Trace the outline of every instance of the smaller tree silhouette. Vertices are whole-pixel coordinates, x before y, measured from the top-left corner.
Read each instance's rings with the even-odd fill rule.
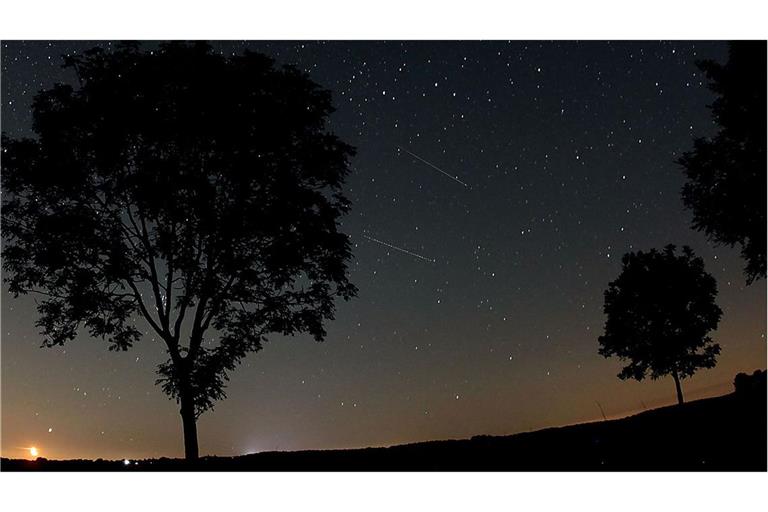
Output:
[[[604,335],[599,337],[599,353],[605,357],[617,356],[621,360],[630,362],[617,376],[621,379],[633,378],[639,381],[649,375],[652,380],[669,375],[674,379],[679,404],[684,403],[680,380],[692,375],[700,368],[713,368],[721,348],[707,334],[716,328],[723,311],[714,303],[717,290],[715,279],[705,271],[703,261],[687,246],[683,247],[681,255],[676,254],[675,245],[668,245],[661,251],[654,250],[625,254],[622,260],[622,272],[616,280],[610,283],[605,293],[604,311],[607,316]]]

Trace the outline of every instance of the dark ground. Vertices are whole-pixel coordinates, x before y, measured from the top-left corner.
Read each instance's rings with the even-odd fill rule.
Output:
[[[179,459],[162,459],[141,460],[126,466],[122,461],[86,460],[53,461],[40,458],[35,461],[2,458],[0,469],[4,471],[42,470],[47,471],[327,471],[693,471],[767,471],[767,438],[765,373],[757,374],[736,381],[737,393],[656,409],[622,419],[568,426],[506,436],[477,436],[467,440],[434,441],[382,448],[286,452],[267,452],[235,457],[205,457],[191,465]]]

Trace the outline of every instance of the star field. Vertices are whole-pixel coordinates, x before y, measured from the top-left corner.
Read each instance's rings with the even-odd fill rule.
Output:
[[[713,98],[694,62],[701,58],[726,59],[724,42],[302,42],[213,42],[224,55],[255,49],[307,72],[314,81],[332,91],[336,109],[327,127],[358,150],[345,191],[354,206],[342,225],[355,246],[350,278],[359,288],[358,298],[342,304],[323,344],[306,337],[275,338],[234,373],[226,399],[199,419],[200,453],[237,454],[255,451],[369,446],[487,434],[504,434],[601,418],[621,415],[675,401],[672,381],[624,382],[616,378],[620,363],[597,355],[597,339],[603,328],[603,290],[619,273],[621,256],[628,251],[674,244],[690,244],[717,280],[723,318],[714,338],[724,347],[717,366],[683,382],[690,399],[727,392],[736,373],[765,366],[765,283],[746,286],[737,249],[715,247],[689,228],[690,218],[679,197],[684,175],[673,161],[691,147],[693,138],[715,133],[707,106]],[[155,366],[165,358],[161,344],[150,334],[126,353],[109,353],[105,344],[85,336],[61,348],[40,350],[32,297],[13,298],[2,288],[2,455],[20,457],[19,447],[37,446],[45,457],[134,458],[182,454],[178,409],[153,384]],[[12,136],[31,136],[30,104],[37,91],[75,78],[60,68],[60,56],[110,42],[4,42],[2,49],[2,130]]]

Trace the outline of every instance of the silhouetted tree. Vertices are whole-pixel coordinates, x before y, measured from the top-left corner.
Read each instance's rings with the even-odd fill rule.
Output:
[[[75,71],[80,87],[59,84],[35,97],[33,108],[35,139],[2,140],[4,265],[9,289],[15,296],[32,292],[40,295],[38,324],[46,346],[60,345],[75,338],[81,328],[109,342],[109,350],[126,350],[142,337],[141,317],[163,341],[169,359],[157,369],[162,389],[180,404],[186,458],[198,457],[196,419],[222,397],[228,375],[247,353],[260,350],[269,332],[290,335],[309,332],[318,342],[325,337],[324,321],[334,317],[334,298],[350,299],[357,291],[347,278],[347,261],[351,255],[349,238],[338,230],[340,218],[351,206],[341,190],[353,149],[325,130],[325,118],[332,112],[331,95],[292,67],[276,68],[270,58],[254,52],[224,58],[205,44],[164,44],[154,51],[141,51],[137,44],[126,43],[111,52],[95,49],[65,59],[65,66]]]
[[[673,376],[679,403],[684,403],[680,380],[694,374],[698,368],[713,368],[721,348],[707,334],[716,328],[722,313],[714,301],[717,291],[715,279],[705,271],[702,259],[695,256],[690,247],[683,247],[682,254],[677,256],[674,245],[669,245],[662,251],[652,250],[625,254],[622,259],[622,272],[616,280],[610,283],[605,293],[604,312],[607,316],[604,335],[599,337],[599,353],[605,357],[616,356],[630,363],[617,375],[622,379],[633,378],[639,381],[649,375],[652,380],[667,375]]]
[[[688,180],[683,189],[682,195],[685,206],[693,212],[693,229],[705,232],[710,240],[733,247],[737,243],[741,245],[741,253],[746,262],[745,273],[749,284],[766,273],[766,41],[742,41],[730,43],[729,61],[724,66],[708,59],[697,64],[710,81],[710,89],[719,96],[711,106],[713,118],[721,130],[712,138],[699,138],[694,141],[694,149],[684,154],[678,161],[684,168]]]

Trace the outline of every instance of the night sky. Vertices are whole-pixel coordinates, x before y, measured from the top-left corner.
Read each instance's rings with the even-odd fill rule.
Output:
[[[676,402],[672,379],[637,382],[617,379],[621,363],[597,355],[597,339],[603,328],[603,289],[618,276],[622,254],[672,244],[691,246],[717,280],[723,317],[714,338],[723,348],[717,366],[682,382],[687,400],[729,392],[734,374],[766,367],[765,281],[746,286],[738,249],[717,248],[689,227],[691,217],[680,200],[683,172],[673,161],[692,146],[692,138],[715,133],[707,105],[714,99],[694,63],[701,58],[727,59],[726,44],[718,42],[254,42],[213,43],[227,55],[255,49],[308,72],[313,80],[332,91],[336,110],[328,127],[358,150],[345,191],[354,204],[342,227],[355,243],[350,279],[360,288],[357,299],[341,303],[323,344],[306,337],[274,338],[233,373],[227,398],[201,417],[198,428],[201,454],[231,455],[257,451],[374,446],[486,434],[505,434],[602,418],[600,406],[609,418]],[[166,359],[162,342],[149,334],[129,352],[109,353],[106,343],[83,336],[63,347],[41,349],[32,297],[13,298],[2,288],[2,456],[24,457],[33,445],[47,458],[134,458],[183,455],[179,409],[155,385],[155,366]],[[2,130],[12,136],[31,136],[30,104],[36,91],[75,77],[61,68],[61,55],[97,45],[89,42],[4,42],[2,48]]]

